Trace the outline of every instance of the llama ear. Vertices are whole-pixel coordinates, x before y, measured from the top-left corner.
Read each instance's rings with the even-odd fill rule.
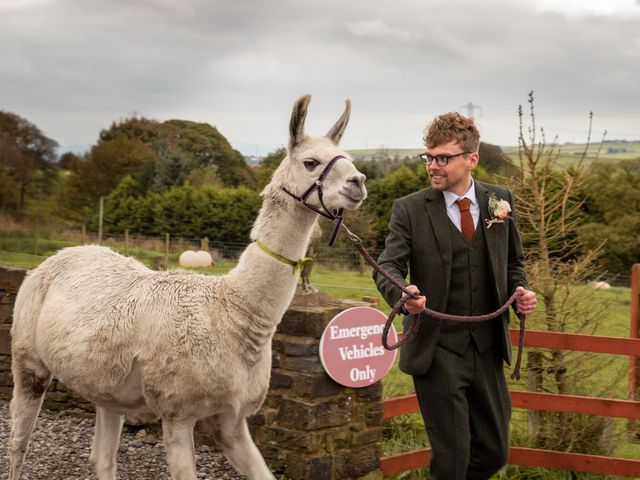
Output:
[[[351,109],[351,103],[348,98],[345,102],[345,111],[335,124],[331,128],[327,133],[325,137],[331,140],[336,146],[340,141],[349,120]]]
[[[289,150],[291,150],[299,144],[304,139],[304,125],[307,112],[307,108],[311,99],[311,95],[306,95],[299,98],[294,105],[290,122],[290,131]]]

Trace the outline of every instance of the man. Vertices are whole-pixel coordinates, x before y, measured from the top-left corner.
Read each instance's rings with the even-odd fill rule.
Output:
[[[385,248],[379,259],[380,266],[405,285],[409,273],[411,284],[407,288],[420,297],[405,302],[406,313],[422,315],[416,332],[400,350],[400,370],[413,376],[416,393],[432,448],[430,474],[433,480],[488,479],[507,463],[509,425],[511,406],[503,370],[503,361],[511,362],[511,346],[508,333],[509,311],[494,320],[479,322],[440,321],[421,313],[427,302],[432,310],[461,315],[480,315],[495,311],[516,291],[520,292],[516,305],[518,310],[528,315],[535,311],[536,294],[529,290],[522,264],[523,254],[517,228],[512,194],[507,189],[474,181],[471,174],[478,163],[479,133],[473,121],[457,113],[447,113],[435,118],[426,130],[424,140],[427,152],[421,155],[432,186],[394,201]],[[379,273],[373,273],[378,289],[390,305],[394,304],[403,294]],[[403,326],[406,332],[412,319],[406,315]]]

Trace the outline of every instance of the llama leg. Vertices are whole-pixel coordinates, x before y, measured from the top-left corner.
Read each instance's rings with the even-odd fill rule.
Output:
[[[217,422],[214,432],[215,438],[219,445],[223,450],[229,460],[237,470],[251,480],[275,480],[274,476],[269,468],[251,437],[249,431],[245,418],[239,418],[235,416],[222,414],[216,417]]]
[[[12,367],[14,382],[13,396],[10,404],[11,420],[11,430],[8,449],[10,464],[8,480],[19,480],[27,450],[30,437],[43,401],[45,392],[51,380],[50,373],[40,364],[35,368],[29,368],[20,358],[15,356]]]
[[[108,410],[103,407],[96,406],[96,420],[94,437],[89,461],[94,467],[98,480],[115,480],[116,476],[116,462],[117,450],[125,416]]]
[[[195,457],[195,452],[193,438],[193,429],[195,424],[195,420],[180,420],[172,418],[162,418],[163,439],[167,454],[167,458],[172,480],[196,480],[197,475]]]

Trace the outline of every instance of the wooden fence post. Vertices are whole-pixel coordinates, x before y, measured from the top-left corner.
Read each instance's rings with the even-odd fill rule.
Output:
[[[168,269],[169,261],[170,239],[170,234],[166,232],[165,237],[165,264]]]
[[[127,254],[128,256],[129,250],[129,230],[127,229],[126,228],[124,232],[125,250],[125,254]]]
[[[99,206],[99,215],[98,236],[98,244],[101,244],[102,240],[103,230],[104,205],[104,197],[102,196],[100,197]]]
[[[631,272],[631,293],[630,316],[630,338],[640,338],[640,264],[633,264]],[[640,387],[640,364],[638,356],[629,356],[629,370],[628,374],[629,384],[629,400],[638,400],[640,397],[639,385]],[[636,420],[629,420],[627,430],[629,441],[640,443],[640,422]]]

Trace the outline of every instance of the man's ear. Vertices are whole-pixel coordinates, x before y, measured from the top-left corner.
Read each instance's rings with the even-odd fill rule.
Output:
[[[478,165],[479,161],[479,155],[477,152],[473,152],[470,158],[470,163],[469,165],[471,169],[475,168]]]

